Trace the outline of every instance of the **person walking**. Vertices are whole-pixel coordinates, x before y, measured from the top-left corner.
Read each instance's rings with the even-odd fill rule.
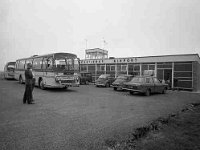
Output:
[[[28,104],[33,104],[33,94],[32,96],[33,87],[32,89],[33,83],[33,77],[32,68],[32,64],[30,63],[27,64],[27,69],[25,71],[25,90],[23,98],[23,101],[24,105],[27,101]]]

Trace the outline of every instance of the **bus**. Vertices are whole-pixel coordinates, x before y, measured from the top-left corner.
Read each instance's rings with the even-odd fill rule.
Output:
[[[33,67],[32,69],[35,80],[35,85],[42,89],[49,88],[59,88],[78,87],[79,85],[79,79],[77,73],[78,75],[79,69],[79,59],[75,54],[67,53],[51,53],[53,54],[40,55],[42,56],[35,55],[31,57],[16,60],[15,71],[15,79],[18,80],[21,84],[25,82],[25,77],[24,73],[27,66],[27,63],[31,63]]]
[[[4,67],[4,78],[7,79],[14,79],[15,63],[17,62],[10,62],[6,63],[6,65]]]

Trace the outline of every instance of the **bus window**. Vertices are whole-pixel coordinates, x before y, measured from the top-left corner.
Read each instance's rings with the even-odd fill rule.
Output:
[[[18,65],[19,61],[16,61],[15,68],[18,69]]]
[[[49,58],[47,58],[45,63],[46,65],[46,69],[52,69],[53,63],[53,58],[51,57]]]
[[[35,58],[33,62],[33,68],[36,69],[41,69],[42,63],[42,58]]]
[[[66,64],[67,62],[66,66],[66,70],[74,70],[73,61],[74,60],[69,58],[67,59],[66,60]]]
[[[33,59],[27,59],[25,63],[26,63],[25,68],[26,69],[27,68],[27,64],[30,63],[32,64],[33,63]]]
[[[25,65],[25,60],[21,60],[20,62],[19,60],[18,68],[20,69],[24,69]]]
[[[57,59],[54,61],[55,67],[56,69],[60,70],[64,70],[66,65],[65,59]]]

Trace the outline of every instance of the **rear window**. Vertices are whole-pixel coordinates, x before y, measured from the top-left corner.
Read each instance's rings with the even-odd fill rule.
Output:
[[[118,76],[117,79],[127,79],[127,77],[125,76]]]
[[[138,83],[144,83],[145,79],[141,77],[134,77],[131,81],[131,82]]]
[[[103,79],[108,77],[110,76],[103,74],[105,75],[100,75],[99,78],[103,78]]]

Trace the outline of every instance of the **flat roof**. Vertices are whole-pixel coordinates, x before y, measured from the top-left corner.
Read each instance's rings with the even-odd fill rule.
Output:
[[[133,57],[126,57],[118,58],[114,58],[108,59],[110,58],[102,59],[85,59],[81,60],[81,64],[92,64],[112,63],[144,63],[164,62],[175,62],[192,61],[196,61],[200,63],[200,58],[198,54],[178,54],[176,55],[169,55],[151,56]]]

